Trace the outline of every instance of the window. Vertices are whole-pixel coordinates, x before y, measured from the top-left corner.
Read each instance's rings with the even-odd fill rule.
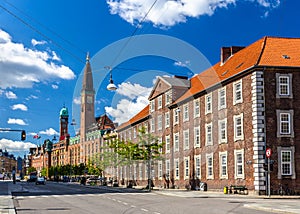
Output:
[[[179,123],[179,113],[180,109],[178,108],[173,110],[174,118],[174,125]]]
[[[206,131],[206,146],[211,145],[213,144],[212,133],[212,123],[207,124],[205,125]]]
[[[244,138],[243,129],[243,114],[239,114],[241,115],[234,115],[234,141],[241,140],[245,139]]]
[[[133,136],[135,139],[137,135],[136,131],[136,128],[133,128]]]
[[[175,173],[174,171],[175,179],[178,180],[179,180],[179,159],[175,159],[174,162],[175,167],[174,169]]]
[[[165,114],[165,128],[169,127],[170,125],[170,114],[171,113],[167,112]]]
[[[139,164],[139,178],[142,179],[143,177],[143,168],[142,164]]]
[[[155,121],[153,117],[151,120],[150,118],[150,132],[155,132]]]
[[[157,120],[158,118],[158,130],[162,130],[162,115],[158,115]]]
[[[211,113],[212,111],[212,95],[211,93],[206,95],[205,96],[205,114]]]
[[[189,119],[189,108],[188,104],[185,104],[183,107],[183,121],[188,121]]]
[[[166,106],[170,104],[172,101],[172,91],[169,91],[165,93],[165,104]]]
[[[220,174],[220,178],[223,179],[228,179],[227,170],[227,152],[220,152],[219,154]]]
[[[282,175],[291,175],[292,173],[292,168],[291,155],[291,151],[281,151],[281,171]]]
[[[151,100],[150,103],[150,112],[154,112],[155,108],[155,100]]]
[[[189,149],[189,130],[184,130],[183,133],[184,149],[187,150]]]
[[[179,151],[179,133],[175,133],[174,136],[174,151]]]
[[[218,90],[218,108],[219,110],[222,109],[226,108],[226,88],[224,87]]]
[[[282,147],[278,146],[277,148],[278,158],[278,179],[282,179],[282,176],[288,176],[293,179],[296,179],[295,166],[295,160],[294,158],[295,148],[294,146],[286,147]]]
[[[206,157],[206,161],[207,171],[206,169],[207,173],[207,179],[212,179],[214,178],[213,173],[213,154],[211,153],[212,154],[207,154]]]
[[[244,150],[236,150],[234,151],[235,161],[235,179],[241,178],[239,179],[244,179]]]
[[[165,145],[166,153],[170,153],[170,136],[166,136],[165,138],[166,144]]]
[[[238,80],[240,81],[234,83],[233,86],[233,103],[234,105],[240,103],[244,102],[243,101],[242,92],[242,80]]]
[[[162,96],[161,94],[158,98],[158,109],[161,109],[162,107]]]
[[[194,147],[200,147],[200,127],[194,127]]]
[[[276,97],[279,98],[292,98],[292,74],[278,74],[278,73],[276,74],[277,90]]]
[[[189,157],[184,157],[184,179],[189,179]]]
[[[202,179],[201,178],[201,157],[202,156],[198,155],[194,157],[195,161],[195,174],[196,178]]]
[[[166,160],[166,176],[169,177],[170,175],[170,160]]]
[[[294,137],[293,117],[294,113],[293,110],[278,110],[276,111],[277,115],[277,137]]]
[[[158,177],[161,181],[163,173],[161,172],[163,172],[162,169],[162,161],[158,161]]]
[[[200,101],[201,100],[198,99],[194,100],[194,118],[200,117]]]
[[[218,128],[219,134],[219,143],[227,143],[227,120],[225,119],[221,120],[220,119],[218,126],[219,124],[219,130]]]

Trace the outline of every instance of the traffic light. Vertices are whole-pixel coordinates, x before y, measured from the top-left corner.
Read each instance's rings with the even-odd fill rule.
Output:
[[[22,141],[26,140],[26,134],[25,130],[22,130],[21,135],[21,139]]]

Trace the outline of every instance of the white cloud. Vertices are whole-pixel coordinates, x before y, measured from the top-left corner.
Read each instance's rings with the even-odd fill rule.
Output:
[[[190,61],[186,60],[188,61],[183,62],[179,61],[175,62],[174,63],[175,66],[184,67],[188,67],[186,66],[190,65]]]
[[[81,103],[81,97],[76,97],[73,99],[73,103],[77,105],[80,105]]]
[[[233,5],[242,0],[178,0],[174,1],[166,0],[158,0],[145,19],[146,22],[151,22],[156,26],[165,27],[169,27],[173,26],[177,24],[186,22],[188,17],[197,18],[204,15],[213,15],[217,8],[227,8],[231,5]],[[111,14],[118,14],[122,18],[128,22],[132,24],[136,24],[142,21],[154,2],[153,0],[146,0],[142,1],[138,0],[105,0],[109,6]],[[256,2],[261,6],[268,9],[277,8],[280,4],[280,0],[248,0],[251,2]]]
[[[54,135],[58,135],[59,133],[52,128],[50,128],[44,131],[40,131],[39,134],[44,134],[50,136]]]
[[[57,52],[52,51],[52,60],[61,61],[61,60],[56,53]]]
[[[17,97],[15,93],[11,91],[6,91],[5,94],[6,98],[11,99],[17,99]]]
[[[25,121],[21,119],[9,118],[7,122],[9,124],[25,125],[28,125],[24,122]]]
[[[60,87],[57,85],[53,84],[51,85],[53,89],[58,89]]]
[[[43,41],[38,41],[34,39],[32,39],[31,42],[33,46],[39,45],[43,45],[47,43],[48,42],[41,40]]]
[[[33,84],[37,83],[50,81],[56,79],[63,79],[67,80],[74,79],[75,75],[73,71],[68,67],[64,65],[60,65],[53,62],[52,60],[57,60],[57,54],[50,54],[46,51],[40,51],[27,48],[23,44],[19,43],[14,43],[11,38],[9,34],[0,29],[0,62],[0,76],[1,74],[0,88],[4,89],[13,87],[20,88],[29,88],[33,86]]]
[[[30,148],[35,147],[36,147],[36,145],[32,143],[28,142],[17,141],[13,141],[8,139],[3,138],[1,139],[0,140],[0,148],[2,149],[6,149],[9,153],[18,152],[28,152]]]
[[[14,110],[18,110],[18,109],[23,111],[27,111],[28,110],[27,106],[26,106],[23,104],[16,104],[10,107]]]
[[[120,84],[116,92],[121,95],[125,96],[130,99],[121,99],[118,103],[116,107],[117,108],[109,107],[105,107],[105,110],[107,114],[114,118],[114,122],[121,124],[127,121],[135,115],[145,107],[148,103],[148,97],[152,89],[153,88],[147,88],[142,86],[138,84],[132,84],[128,82]]]
[[[38,99],[38,97],[34,95],[30,95],[30,96],[25,99],[27,100],[34,99]]]

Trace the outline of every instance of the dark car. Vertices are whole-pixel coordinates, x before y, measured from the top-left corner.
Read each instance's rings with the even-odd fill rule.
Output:
[[[45,185],[46,183],[46,181],[44,177],[38,177],[36,181],[36,185],[40,184]]]

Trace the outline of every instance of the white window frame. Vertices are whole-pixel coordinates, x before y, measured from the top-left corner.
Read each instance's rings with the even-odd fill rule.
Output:
[[[168,135],[166,136],[165,137],[166,142],[165,147],[165,151],[166,155],[168,153],[170,153],[170,136]]]
[[[188,150],[189,148],[189,129],[183,131],[183,136],[184,150]]]
[[[169,105],[170,103],[171,105],[172,99],[172,91],[167,91],[165,94],[165,106]]]
[[[243,113],[239,114],[241,115],[235,115],[233,116],[234,122],[234,141],[243,140],[244,140],[244,129],[243,125],[244,127],[243,117]],[[238,123],[238,120],[242,121],[240,122],[242,123]],[[240,132],[240,134],[238,133]],[[239,130],[240,128],[240,131]]]
[[[155,118],[154,117],[150,119],[150,132],[153,132],[151,133],[155,132]]]
[[[243,179],[245,178],[244,169],[245,168],[244,163],[244,149],[240,149],[242,150],[234,150],[235,169],[235,179]],[[241,163],[238,159],[238,156],[241,155]],[[240,171],[240,166],[241,168],[241,174]]]
[[[294,110],[276,110],[277,118],[277,137],[294,137]],[[288,132],[283,132],[282,128],[284,124],[284,123],[288,125]],[[283,120],[283,116],[285,115],[288,116],[288,120]]]
[[[150,113],[154,112],[155,110],[155,100],[150,100]]]
[[[212,93],[208,93],[210,94],[206,94],[205,97],[205,114],[213,113],[212,112]]]
[[[193,101],[194,111],[194,118],[196,118],[200,117],[200,99],[198,99],[200,98],[196,99]]]
[[[228,179],[228,158],[227,151],[223,152],[219,152],[219,163],[220,169],[219,176],[220,174],[220,179]],[[224,159],[222,158],[225,157],[225,162],[223,162]]]
[[[211,154],[206,154],[206,178],[209,179],[214,179],[214,174],[213,159],[213,153],[209,153]],[[211,158],[211,162],[210,164],[210,160]],[[211,171],[211,175],[210,173]]]
[[[205,145],[208,146],[213,145],[213,126],[212,121],[211,123],[205,124]]]
[[[168,128],[170,125],[170,114],[171,113],[167,112],[165,114],[165,128]]]
[[[219,110],[227,108],[226,107],[226,88],[225,86],[221,88],[218,90],[218,108]]]
[[[219,144],[223,143],[227,143],[227,119],[225,118],[226,119],[219,120],[218,125],[218,129],[219,135],[218,133],[219,138],[218,136],[219,140]],[[224,128],[223,126],[224,124]]]
[[[196,178],[197,178],[201,180],[201,155],[196,155],[195,157],[194,155],[194,159],[195,165],[194,163],[195,169],[195,174]]]
[[[165,162],[166,166],[165,170],[167,170],[165,172],[167,177],[170,178],[170,161],[168,158]]]
[[[173,137],[174,146],[174,150],[175,152],[179,152],[179,132],[175,133],[174,134],[174,139]]]
[[[158,131],[161,131],[163,127],[161,126],[163,126],[162,123],[163,123],[162,119],[162,115],[158,115],[157,117],[158,123],[158,128],[157,126]]]
[[[135,139],[137,136],[137,131],[135,126],[133,129],[133,138]]]
[[[175,180],[179,180],[180,176],[180,165],[179,158],[175,159],[174,160],[174,176]]]
[[[183,106],[183,122],[189,121],[189,104],[188,103],[184,105]]]
[[[162,161],[158,161],[158,179],[161,180],[162,180],[163,176],[163,165]]]
[[[189,168],[190,162],[190,157],[188,156],[189,157],[184,157],[184,179],[187,180],[191,177],[189,175],[190,173],[190,166]]]
[[[295,147],[293,146],[287,147],[283,147],[279,146],[277,147],[278,159],[278,179],[282,179],[282,177],[289,177],[293,179],[296,179],[295,162]],[[289,152],[290,154],[290,161],[284,161],[282,160],[282,156],[283,152]],[[290,169],[290,173],[283,173],[283,164],[289,164]]]
[[[179,124],[179,111],[181,111],[177,108],[175,109],[173,109],[173,113],[174,117],[173,115],[173,121],[174,125]]]
[[[293,76],[290,72],[290,74],[284,74],[276,73],[276,84],[277,82],[276,98],[293,98],[292,87],[292,80]],[[286,87],[287,93],[282,93],[281,88],[281,86]],[[281,80],[282,78],[286,78],[287,79],[287,83],[282,83]]]
[[[162,95],[158,96],[157,100],[158,102],[158,109],[161,109],[162,107]]]
[[[233,83],[233,105],[235,105],[243,102],[243,88],[242,79],[240,79],[240,80]],[[239,93],[239,97],[238,95]]]
[[[200,126],[196,126],[195,128],[194,126],[194,147],[196,148],[200,148],[201,146],[200,130]]]

